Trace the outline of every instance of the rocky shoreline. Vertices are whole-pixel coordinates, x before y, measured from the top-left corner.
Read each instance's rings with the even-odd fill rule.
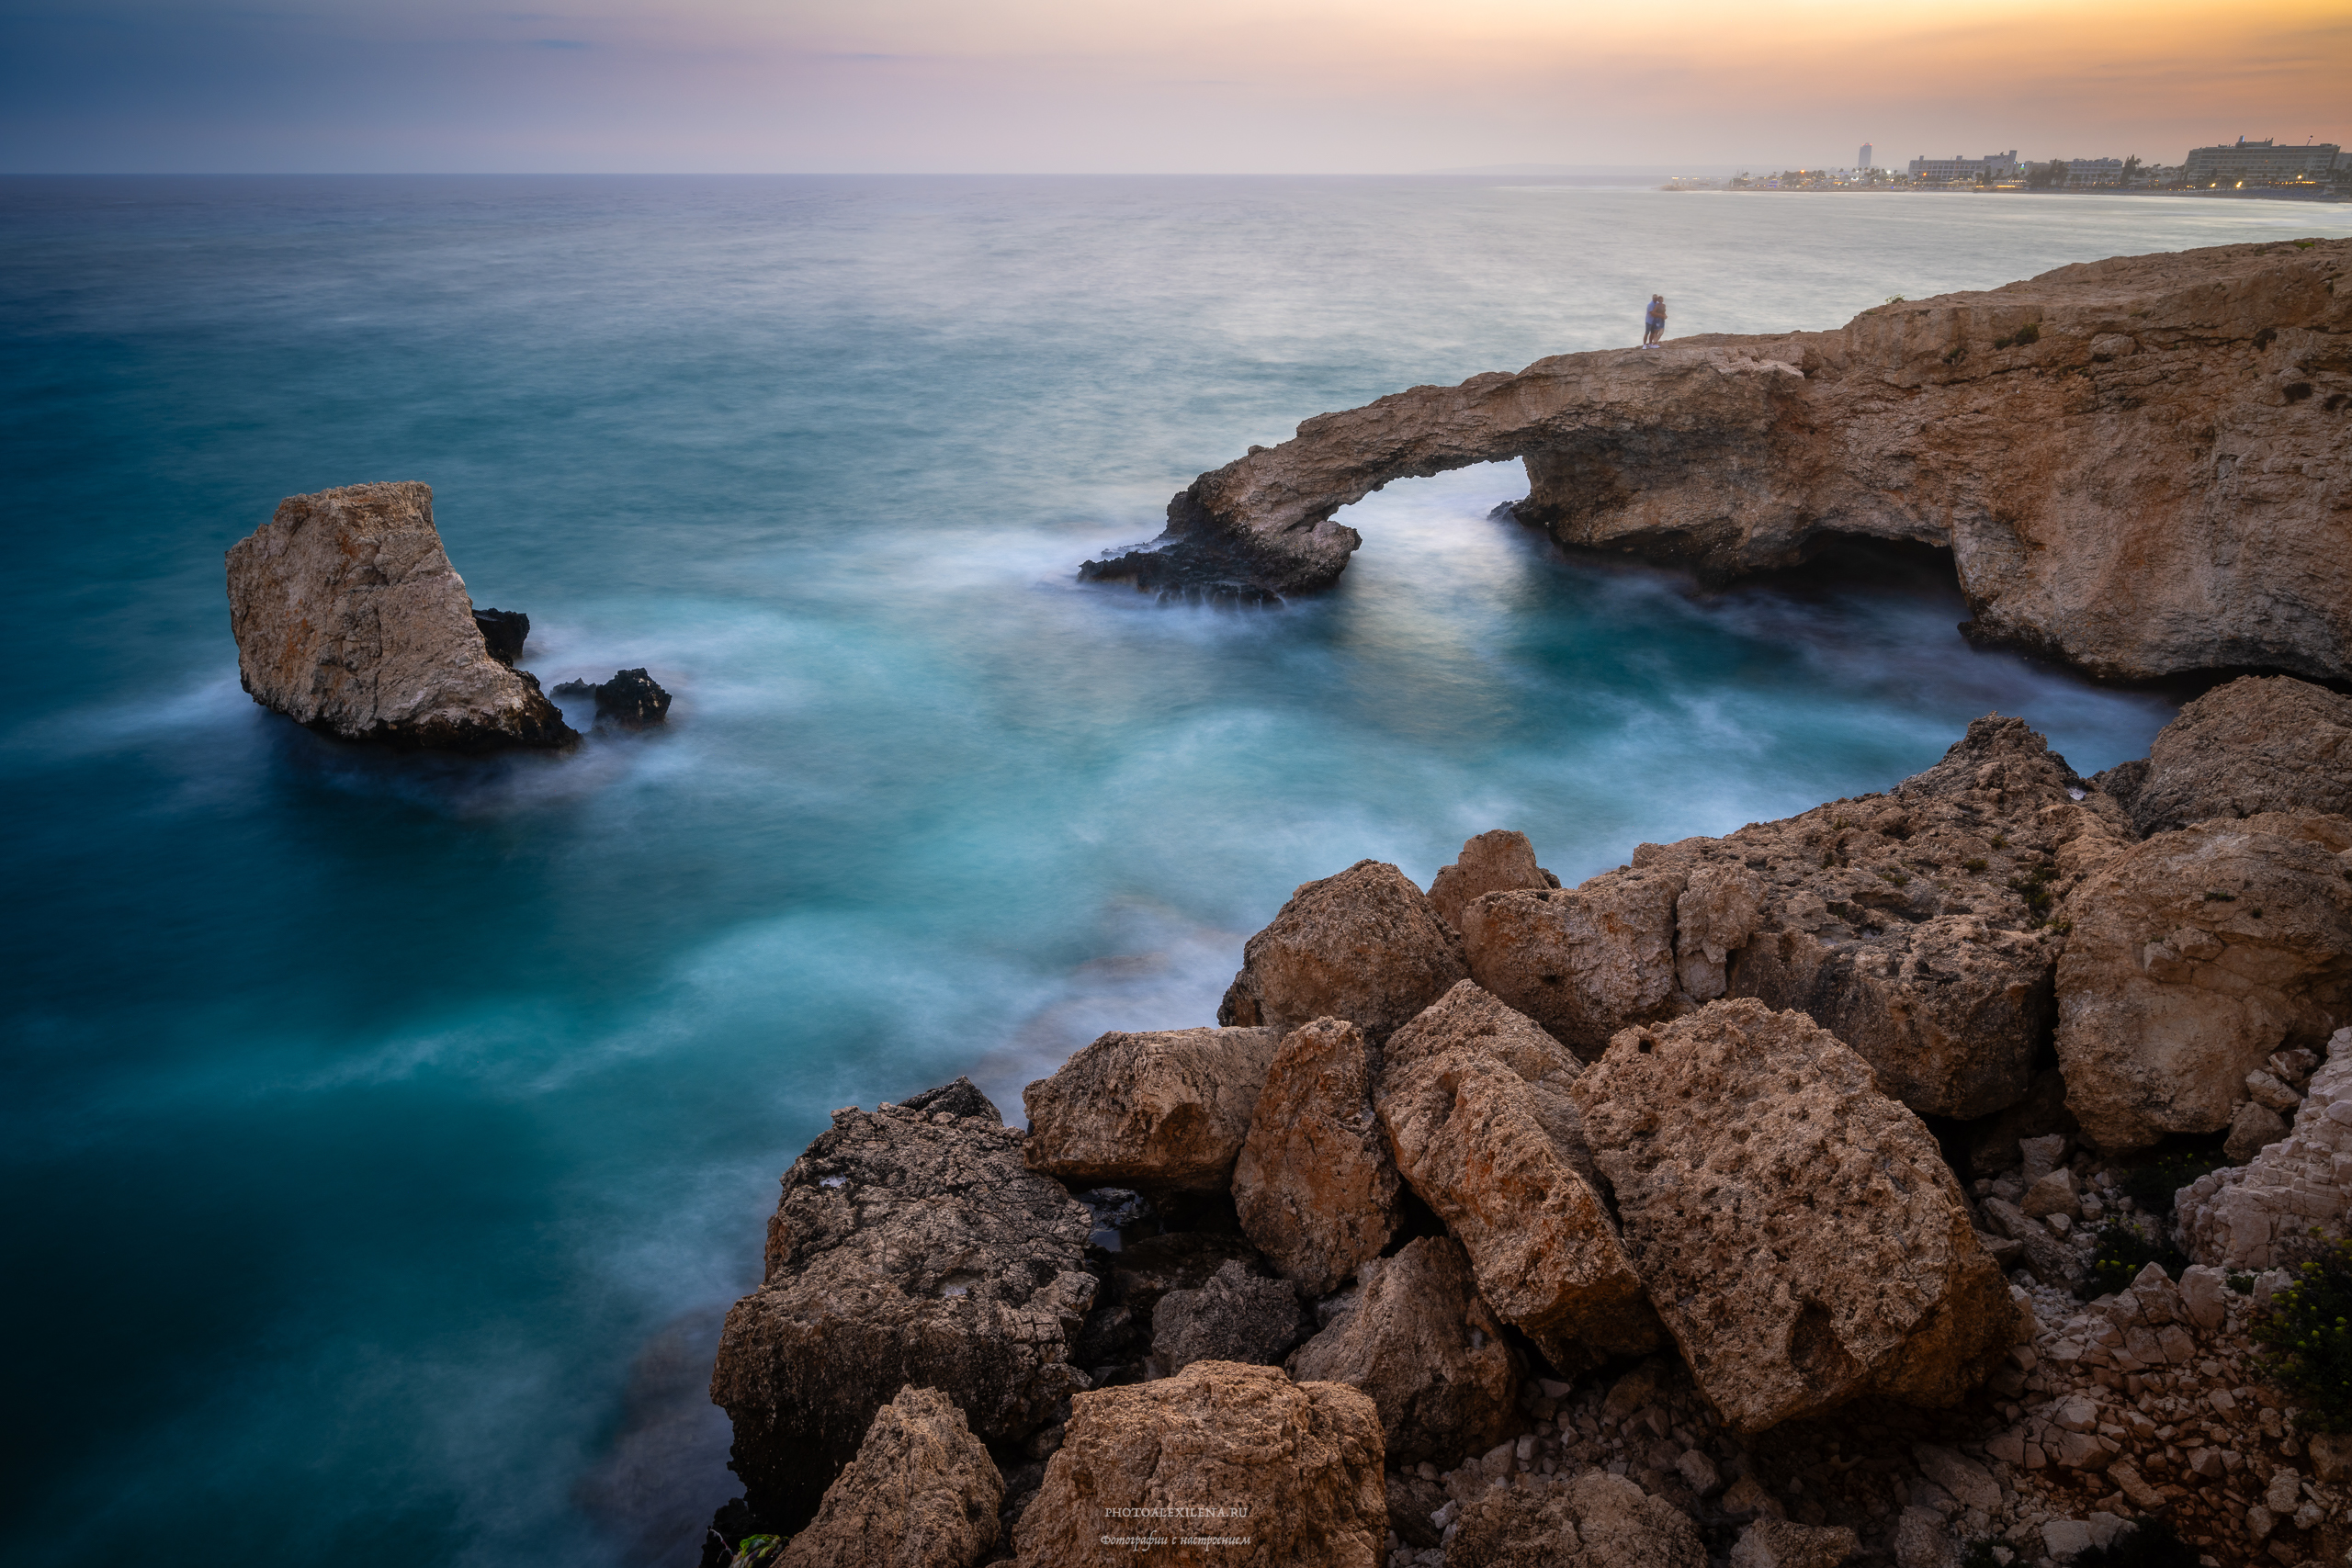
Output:
[[[731,1418],[743,1497],[719,1514],[708,1564],[1284,1563],[1770,1568],[2335,1564],[2352,1542],[2344,1409],[2302,1408],[2255,1339],[2312,1231],[2342,1235],[2352,1184],[2352,697],[2274,676],[2234,681],[2189,705],[2143,760],[2086,780],[2017,719],[1979,719],[1937,766],[1890,789],[1718,838],[1639,847],[1626,866],[1563,888],[1517,832],[1480,834],[1426,891],[1374,861],[1305,886],[1250,942],[1216,1027],[1104,1035],[1028,1090],[1020,1129],[966,1080],[871,1111],[844,1109],[785,1176],[760,1286],[729,1314],[711,1392]]]

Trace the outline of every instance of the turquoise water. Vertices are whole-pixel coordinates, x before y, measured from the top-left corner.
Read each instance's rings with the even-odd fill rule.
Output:
[[[718,1313],[752,1280],[775,1177],[836,1106],[894,1098],[968,1069],[1011,1111],[1021,1085],[1102,1029],[1208,1022],[1241,942],[1299,882],[1374,855],[1425,881],[1471,831],[1514,825],[1567,880],[1621,862],[1636,841],[1724,830],[1916,772],[1986,710],[2024,714],[2086,771],[2142,752],[2170,705],[1963,647],[1957,598],[1934,581],[1777,583],[1706,596],[1668,572],[1563,560],[1487,511],[1524,489],[1509,467],[1396,486],[1344,514],[1368,541],[1333,595],[1273,614],[1172,610],[1070,581],[1079,559],[1152,535],[1174,489],[1310,413],[1561,351],[1632,343],[1649,291],[1668,294],[1675,333],[1830,326],[1887,296],[1978,287],[2113,253],[2352,230],[2346,209],[2158,199],[1699,196],[1435,180],[141,180],[0,182],[0,363],[14,595],[6,632],[14,700],[0,736],[11,959],[0,1092],[11,1357],[0,1557],[44,1565],[164,1551],[187,1563],[615,1563],[673,1560],[727,1487],[724,1425],[698,1398]],[[373,757],[259,712],[237,688],[220,556],[288,492],[395,477],[432,482],[445,541],[477,600],[533,615],[526,663],[548,682],[644,664],[677,695],[669,732],[503,762]]]

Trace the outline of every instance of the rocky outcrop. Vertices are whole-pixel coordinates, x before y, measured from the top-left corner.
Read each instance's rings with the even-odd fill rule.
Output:
[[[1227,1026],[1268,1026],[1286,1032],[1318,1018],[1340,1018],[1357,1024],[1375,1045],[1466,975],[1458,940],[1434,912],[1420,889],[1391,864],[1365,860],[1335,875],[1301,886],[1273,920],[1245,943],[1244,963],[1221,1004],[1217,1021]]]
[[[1665,1500],[1645,1494],[1640,1485],[1622,1476],[1591,1470],[1571,1481],[1554,1477],[1549,1484],[1521,1488],[1487,1488],[1462,1510],[1458,1531],[1446,1553],[1446,1568],[1551,1568],[1562,1562],[1578,1562],[1593,1568],[1706,1568],[1708,1554],[1693,1521]]]
[[[2241,818],[2274,811],[2304,811],[2352,816],[2352,698],[2290,677],[2243,677],[2188,703],[2154,740],[2148,758],[2113,769],[2100,780],[2126,802],[2134,823],[2144,835],[2217,818]]]
[[[1379,1419],[1370,1398],[1334,1383],[1295,1383],[1278,1369],[1202,1362],[1171,1379],[1077,1395],[1061,1448],[1049,1461],[1042,1489],[1017,1526],[1015,1540],[1021,1568],[1064,1568],[1105,1558],[1153,1565],[1211,1561],[1240,1568],[1286,1568],[1307,1562],[1336,1568],[1374,1568],[1385,1559],[1386,1507]],[[1218,1540],[1207,1548],[1182,1545],[1189,1538]]]
[[[1354,1275],[1358,1265],[1380,1255],[1400,1217],[1402,1187],[1374,1111],[1374,1060],[1361,1030],[1341,1020],[1321,1018],[1290,1033],[1273,1057],[1233,1176],[1232,1191],[1241,1228],[1283,1274],[1313,1296],[1328,1294]]]
[[[2086,784],[2021,721],[1991,715],[1974,722],[1938,765],[1885,793],[1831,803],[1787,820],[1750,825],[1727,837],[1637,847],[1631,864],[1563,891],[1495,893],[1475,900],[1462,917],[1472,976],[1576,1049],[1595,1055],[1618,1029],[1675,1017],[1720,996],[1747,996],[1806,1012],[1872,1064],[1886,1091],[1925,1114],[1973,1120],[2022,1100],[2052,1023],[2057,932],[2049,926],[2055,900],[2129,846],[2132,831],[2119,805]]]
[[[1361,1268],[1360,1287],[1340,1315],[1289,1359],[1288,1371],[1300,1382],[1333,1382],[1358,1388],[1372,1397],[1379,1410],[1388,1463],[1396,1464],[1485,1452],[1524,1427],[1515,1402],[1524,1370],[1491,1308],[1478,1295],[1467,1256],[1451,1236],[1418,1238],[1391,1258],[1370,1259]]]
[[[2249,1163],[2203,1175],[2176,1196],[2176,1214],[2185,1248],[2199,1263],[2239,1270],[2264,1270],[2284,1262],[2282,1245],[2304,1240],[2315,1230],[2332,1238],[2346,1235],[2347,1213],[2352,1213],[2352,1027],[2336,1031],[2328,1043],[2328,1062],[2312,1076],[2290,1131],[2252,1156]]]
[[[1808,1018],[1746,999],[1722,1001],[1668,1025],[1626,1031],[1571,1085],[1596,1159],[1614,1188],[1628,1251],[1700,1387],[1736,1429],[1752,1433],[1870,1393],[1930,1406],[1953,1404],[1980,1382],[2017,1337],[2018,1320],[2002,1277],[1975,1239],[1965,1198],[1918,1118],[1880,1091],[1868,1064]]]
[[[672,703],[671,694],[651,679],[647,669],[619,670],[611,679],[598,684],[578,680],[562,682],[553,689],[559,696],[585,695],[594,699],[596,727],[639,731],[663,724]]]
[[[227,551],[227,587],[242,683],[259,704],[328,735],[406,748],[469,751],[566,746],[578,739],[533,678],[493,657],[434,525],[431,487],[415,481],[356,485],[286,499],[268,523]]]
[[[1090,1211],[1022,1161],[1023,1134],[975,1105],[971,1114],[888,1105],[873,1112],[844,1109],[784,1176],[782,1201],[770,1224],[764,1282],[729,1312],[710,1391],[734,1424],[733,1462],[753,1512],[776,1529],[808,1518],[838,1470],[854,1456],[878,1410],[910,1384],[939,1390],[961,1408],[982,1441],[1013,1443],[1051,1419],[1059,1402],[1088,1383],[1069,1355],[1097,1287],[1084,1265]]]
[[[2211,1133],[2228,1127],[2248,1093],[2247,1077],[2279,1049],[2317,1048],[2352,1014],[2352,818],[2311,814],[2265,813],[2243,819],[2218,819],[2152,837],[2114,860],[2068,896],[2061,911],[2073,927],[2057,970],[2059,1057],[2068,1086],[2068,1105],[2090,1140],[2108,1151],[2135,1150],[2174,1133]]]
[[[481,632],[486,649],[492,658],[511,668],[521,656],[527,639],[530,624],[528,615],[521,612],[488,608],[473,610],[472,616],[476,626]]]
[[[1265,1028],[1201,1028],[1166,1032],[1106,1033],[1075,1055],[1050,1077],[1029,1084],[1022,1096],[1032,1127],[1023,1153],[1031,1168],[1077,1186],[1118,1185],[1151,1191],[1223,1191],[1230,1182],[1283,1032]]]
[[[2258,667],[2335,680],[2352,676],[2352,551],[2344,550],[2352,475],[2338,460],[2352,395],[2352,239],[2229,246],[2074,265],[1994,290],[1888,303],[1832,332],[1685,338],[1660,348],[1566,354],[1446,388],[1421,387],[1301,423],[1295,438],[1201,476],[1169,503],[1167,529],[1154,544],[1081,567],[1080,575],[1179,595],[1263,600],[1328,587],[1362,539],[1333,513],[1394,479],[1522,457],[1532,491],[1516,513],[1565,544],[1683,563],[1721,577],[1795,564],[1837,535],[1917,542],[1951,550],[1977,637],[2037,649],[2107,677],[2143,678],[2191,670]]]
[[[1555,888],[1561,886],[1558,877],[1537,864],[1532,845],[1524,833],[1505,829],[1495,829],[1474,836],[1464,843],[1456,862],[1440,869],[1428,890],[1430,907],[1446,925],[1459,931],[1464,910],[1470,902],[1488,892]]]
[[[1303,1337],[1304,1322],[1296,1292],[1287,1280],[1257,1276],[1242,1260],[1228,1261],[1199,1287],[1171,1290],[1160,1297],[1154,1311],[1150,1371],[1157,1377],[1170,1376],[1198,1361],[1267,1365],[1280,1364]]]
[[[1003,1483],[986,1448],[971,1433],[962,1412],[938,1390],[910,1386],[879,1410],[855,1456],[827,1489],[816,1517],[775,1560],[776,1568],[972,1568],[997,1541]]]
[[[1600,1195],[1580,1168],[1591,1162],[1569,1089],[1578,1070],[1575,1058],[1544,1032],[1466,981],[1391,1040],[1377,1110],[1401,1174],[1466,1250],[1482,1296],[1505,1321],[1525,1332],[1560,1371],[1581,1371],[1600,1356],[1645,1351],[1657,1343],[1658,1325]]]

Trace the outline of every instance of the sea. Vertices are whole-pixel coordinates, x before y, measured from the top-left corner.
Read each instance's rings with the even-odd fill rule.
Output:
[[[1249,934],[1301,883],[1373,857],[1424,883],[1476,831],[1518,828],[1567,883],[1624,862],[1637,842],[1720,832],[1888,784],[1935,761],[1975,716],[2020,714],[2086,773],[2143,753],[2181,691],[2111,688],[1962,641],[1949,569],[1931,558],[1815,570],[1713,591],[1669,570],[1563,555],[1494,511],[1526,488],[1512,464],[1395,484],[1341,514],[1366,540],[1335,592],[1276,610],[1181,608],[1073,578],[1080,559],[1154,536],[1174,491],[1312,414],[1563,352],[1634,344],[1651,292],[1669,300],[1669,334],[1831,327],[1889,298],[1978,288],[2109,254],[2352,231],[2352,208],[2160,197],[1693,192],[1533,178],[141,178],[0,180],[0,434],[10,569],[0,753],[7,986],[0,996],[0,1331],[7,1354],[0,1559],[13,1564],[681,1565],[729,1486],[726,1424],[704,1393],[721,1315],[754,1281],[778,1177],[838,1106],[872,1105],[969,1073],[1018,1123],[1021,1089],[1102,1031],[1208,1024]],[[383,479],[429,481],[443,538],[476,604],[530,615],[525,664],[548,683],[643,666],[676,698],[664,729],[590,736],[574,754],[479,759],[374,753],[263,712],[239,688],[221,555],[290,494]]]

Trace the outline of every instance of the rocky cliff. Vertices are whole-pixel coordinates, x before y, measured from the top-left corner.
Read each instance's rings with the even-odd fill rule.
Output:
[[[528,625],[526,617],[503,612],[501,658],[493,650],[435,528],[430,486],[413,481],[356,485],[286,499],[269,522],[227,551],[227,587],[242,683],[259,704],[339,738],[413,748],[474,751],[567,746],[578,739],[530,674],[510,667]]]
[[[1616,550],[1726,577],[1797,564],[1838,536],[1918,542],[1950,549],[1980,638],[2024,646],[2112,678],[2258,666],[2334,680],[2352,674],[2352,239],[2234,246],[2078,264],[1997,289],[1885,304],[1831,332],[1683,338],[1664,347],[1568,354],[1306,420],[1295,438],[1204,474],[1170,502],[1167,531],[1154,544],[1081,568],[1081,575],[1181,596],[1261,602],[1329,587],[1363,540],[1333,514],[1390,481],[1503,458],[1523,459],[1532,490],[1516,514],[1566,545]]]

